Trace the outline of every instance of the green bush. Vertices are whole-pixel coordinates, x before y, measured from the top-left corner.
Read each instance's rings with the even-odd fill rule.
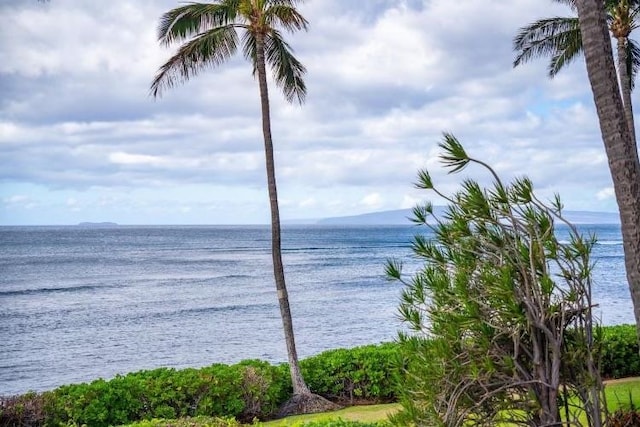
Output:
[[[617,326],[603,327],[603,334],[601,346],[601,373],[604,378],[620,378],[634,376],[640,376],[640,352],[635,325],[619,325]]]
[[[255,417],[268,418],[291,393],[286,372],[281,366],[272,366],[266,362],[253,360],[230,365],[217,364],[203,368],[178,370],[165,368],[133,373],[106,381],[101,379],[89,383],[64,386],[54,390],[55,402],[47,417],[47,425],[52,426],[71,423],[99,427],[124,424],[139,420],[149,420],[155,418],[171,419],[194,416],[234,417],[241,420],[250,420]]]
[[[392,375],[397,357],[397,345],[390,343],[385,344],[364,346],[351,349],[342,349],[330,350],[302,361],[301,368],[305,379],[311,390],[331,400],[343,403],[352,403],[357,401],[378,402],[392,401],[395,397],[394,385]]]

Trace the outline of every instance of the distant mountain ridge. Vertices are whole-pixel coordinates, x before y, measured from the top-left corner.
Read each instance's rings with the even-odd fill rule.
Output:
[[[406,225],[411,224],[412,209],[401,209],[368,213],[358,215],[326,218],[318,221],[317,224],[330,225]],[[575,224],[619,224],[619,214],[615,212],[579,211],[567,211],[562,212],[566,219]],[[437,216],[441,216],[447,208],[443,206],[434,206],[434,212]]]
[[[116,223],[112,222],[82,222],[76,225],[79,227],[90,228],[109,228],[116,227],[120,226]]]

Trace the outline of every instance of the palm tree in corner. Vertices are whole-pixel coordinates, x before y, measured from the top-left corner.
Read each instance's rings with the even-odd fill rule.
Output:
[[[165,46],[183,42],[176,54],[161,66],[151,85],[151,94],[155,98],[178,83],[183,83],[205,69],[221,65],[236,53],[240,44],[244,56],[253,65],[253,75],[258,79],[262,118],[262,124],[271,219],[273,270],[283,325],[294,395],[289,408],[290,412],[309,412],[314,409],[323,411],[330,402],[318,402],[319,397],[311,393],[303,378],[299,367],[281,253],[281,233],[277,192],[267,79],[267,64],[271,70],[276,83],[288,101],[303,104],[306,94],[306,88],[303,79],[305,68],[294,56],[291,47],[287,44],[278,28],[291,32],[308,29],[308,22],[294,7],[302,0],[216,0],[209,3],[189,3],[171,10],[161,17],[158,33],[159,42]]]
[[[548,74],[552,78],[565,66],[582,53],[584,49],[582,36],[577,15],[576,0],[553,0],[568,5],[577,16],[540,19],[520,29],[513,42],[517,56],[513,63],[514,67],[535,58],[545,56],[552,56],[548,68]],[[634,85],[634,81],[640,67],[640,46],[633,40],[628,37],[639,23],[640,1],[636,0],[605,0],[605,5],[607,24],[611,35],[617,42],[617,67],[622,99],[625,110],[625,117],[635,145],[635,129],[631,96]]]
[[[640,161],[637,149],[626,123],[625,114],[614,67],[610,40],[607,34],[606,21],[602,0],[576,0],[580,26],[583,36],[584,50],[588,75],[590,81],[599,122],[619,209],[627,278],[633,304],[638,336],[640,340],[640,184]]]

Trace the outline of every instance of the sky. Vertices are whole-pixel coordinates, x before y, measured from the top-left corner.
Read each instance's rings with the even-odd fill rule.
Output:
[[[548,0],[308,0],[298,7],[309,22],[309,31],[285,35],[299,60],[306,65],[307,102],[301,106],[288,104],[275,85],[269,86],[281,217],[285,220],[323,218],[410,207],[427,199],[439,204],[431,192],[413,188],[418,169],[428,169],[441,190],[450,194],[467,176],[489,184],[487,173],[474,167],[459,175],[447,175],[437,158],[443,131],[455,134],[471,156],[489,162],[505,180],[524,175],[530,177],[540,198],[551,199],[558,192],[568,210],[616,211],[616,201],[582,56],[551,81],[546,74],[547,60],[542,58],[513,69],[512,39],[519,28],[537,19],[572,14],[567,8]],[[110,221],[125,224],[258,224],[270,222],[258,90],[251,66],[240,53],[224,65],[208,70],[154,99],[148,89],[158,69],[178,48],[159,46],[156,31],[161,14],[181,4],[173,0],[111,0],[107,3],[82,0],[0,0],[0,168],[0,225],[36,225]]]

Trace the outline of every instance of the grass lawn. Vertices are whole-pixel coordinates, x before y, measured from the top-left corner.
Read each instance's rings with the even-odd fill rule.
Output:
[[[385,420],[391,414],[399,410],[400,404],[384,404],[382,405],[376,405],[354,406],[332,412],[316,414],[303,415],[293,416],[278,420],[263,423],[263,427],[278,427],[291,426],[301,422],[327,420],[340,418],[344,420],[370,422]]]
[[[640,377],[635,377],[616,380],[613,380],[606,382],[605,391],[609,410],[613,412],[619,407],[627,408],[632,401],[636,407],[640,407]]]

